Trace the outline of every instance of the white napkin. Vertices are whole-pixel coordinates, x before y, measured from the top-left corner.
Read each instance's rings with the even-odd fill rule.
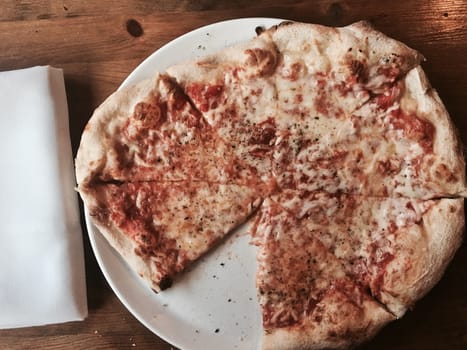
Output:
[[[0,73],[0,328],[13,328],[48,324],[85,319],[87,312],[83,247],[72,161],[72,156],[69,133],[67,101],[62,70],[49,67],[36,67]]]

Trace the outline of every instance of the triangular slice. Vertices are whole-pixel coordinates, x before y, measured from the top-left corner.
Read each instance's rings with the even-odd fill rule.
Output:
[[[110,243],[136,272],[143,277],[156,292],[170,286],[175,275],[182,271],[191,263],[213,247],[221,239],[233,229],[244,222],[256,209],[262,201],[254,189],[244,186],[216,184],[204,182],[177,182],[171,183],[138,182],[117,184],[103,183],[81,188],[80,193],[88,209],[93,222]]]
[[[389,310],[399,317],[411,306],[437,283],[461,242],[464,222],[463,199],[417,200],[419,199],[365,197],[346,194],[331,194],[324,192],[300,193],[296,191],[286,191],[271,198],[292,215],[308,233],[323,244],[345,267],[346,271],[362,285],[368,287],[374,297],[387,306]]]
[[[431,87],[420,65],[410,71],[402,80],[391,89],[375,97],[352,115],[352,120],[356,129],[360,130],[358,135],[362,140],[362,160],[359,164],[364,170],[363,175],[367,177],[364,185],[366,189],[363,193],[376,195],[403,196],[414,198],[426,198],[466,196],[465,164],[461,144],[453,124],[446,109],[435,90]]]
[[[279,113],[290,121],[301,122],[304,115],[312,124],[315,116],[323,116],[332,119],[342,119],[369,100],[371,96],[384,90],[414,67],[418,65],[423,58],[418,52],[395,40],[375,30],[366,22],[362,21],[340,28],[301,23],[285,22],[263,33],[262,36],[269,36],[281,54],[281,58],[274,76],[278,97]]]
[[[358,22],[345,27],[336,28],[300,23],[284,23],[267,31],[281,54],[281,59],[274,76],[278,99],[276,119],[283,120],[288,127],[278,131],[277,142],[273,157],[273,173],[280,188],[297,188],[310,191],[322,189],[331,192],[339,191],[360,193],[366,189],[360,161],[364,151],[371,152],[373,145],[366,151],[359,135],[361,131],[359,126],[355,126],[352,117],[354,111],[367,103],[374,95],[388,90],[411,69],[419,64],[423,57],[418,52],[395,40],[390,38],[375,30],[367,22]],[[378,133],[366,133],[377,139],[383,137]],[[367,118],[372,119],[371,113]]]
[[[343,192],[371,196],[401,196],[426,199],[447,196],[466,195],[465,165],[459,141],[447,112],[435,91],[430,87],[422,69],[416,66],[404,78],[382,94],[373,96],[369,101],[351,115],[338,122],[319,117],[314,126],[306,129],[311,131],[290,133],[282,138],[274,153],[274,171],[279,187],[307,191],[324,190],[331,193]]]
[[[77,181],[79,185],[97,181],[179,181],[184,180],[250,184],[256,182],[256,175],[242,165],[242,161],[231,154],[230,146],[218,138],[181,90],[167,75],[157,74],[153,79],[145,80],[131,87],[118,91],[109,97],[95,112],[84,130],[76,160]]]
[[[273,78],[279,59],[279,55],[274,44],[266,37],[260,36],[249,41],[226,49],[218,53],[207,56],[198,61],[186,62],[169,68],[167,72],[170,76],[174,77],[209,124],[220,138],[233,147],[230,151],[249,166],[266,182],[270,180],[272,150],[275,142],[276,126],[276,92]]]
[[[253,243],[258,246],[258,260],[257,285],[262,312],[264,332],[262,349],[303,349],[348,348],[356,345],[370,338],[385,324],[396,318],[370,296],[365,288],[352,279],[342,264],[308,229],[303,222],[274,202],[266,198],[255,224],[253,235]]]

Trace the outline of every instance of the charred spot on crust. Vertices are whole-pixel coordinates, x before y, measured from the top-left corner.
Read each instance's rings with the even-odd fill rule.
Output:
[[[171,287],[173,282],[171,278],[167,276],[164,276],[159,283],[159,287],[163,290],[167,289]]]
[[[292,21],[284,21],[282,22],[277,26],[280,27],[291,25],[295,23]]]
[[[91,208],[88,214],[98,222],[103,223],[107,223],[110,215],[110,213],[108,209],[100,207],[96,207],[98,208]]]
[[[290,25],[294,23],[293,21],[284,21],[280,23],[272,26],[270,29],[271,30],[276,30],[281,27]]]
[[[266,30],[264,26],[257,26],[255,29],[255,31],[258,36],[264,32]]]

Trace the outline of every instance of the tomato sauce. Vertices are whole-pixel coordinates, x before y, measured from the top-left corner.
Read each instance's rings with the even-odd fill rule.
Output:
[[[390,122],[395,129],[402,130],[405,136],[419,143],[426,153],[433,153],[433,141],[435,132],[435,128],[431,122],[422,119],[413,114],[405,114],[399,107],[399,109],[392,111],[390,115]]]

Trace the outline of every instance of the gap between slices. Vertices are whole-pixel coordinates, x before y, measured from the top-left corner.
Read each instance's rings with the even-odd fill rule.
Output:
[[[198,61],[169,68],[167,73],[116,94],[111,103],[106,101],[97,111],[102,117],[87,126],[77,159],[78,188],[100,230],[133,267],[158,290],[169,285],[167,281],[252,214],[257,215],[252,242],[259,246],[258,261],[272,267],[286,255],[285,251],[270,261],[265,258],[278,252],[266,247],[291,244],[295,253],[308,242],[302,254],[322,256],[330,264],[325,266],[313,262],[307,278],[321,280],[320,284],[309,283],[302,293],[317,293],[300,305],[309,309],[298,311],[290,305],[274,313],[269,299],[260,294],[266,333],[263,349],[286,347],[287,343],[310,348],[350,346],[365,340],[395,316],[399,317],[436,283],[459,245],[463,223],[463,198],[466,193],[464,164],[453,126],[442,103],[420,67],[421,55],[360,22],[340,29],[301,24],[281,25],[266,31],[253,40]],[[148,227],[137,228],[144,236],[129,240],[118,232],[136,230],[118,223],[118,214],[128,211],[121,205],[116,207],[111,222],[98,209],[109,208],[109,200],[136,193],[129,201],[144,212],[143,188],[151,195],[177,189],[186,196],[201,202],[203,195],[189,190],[199,185],[215,199],[212,206],[222,207],[221,201],[211,191],[220,190],[221,195],[243,208],[229,224],[218,217],[219,230],[200,247],[198,254],[190,257],[158,251],[147,233]],[[276,237],[263,218],[276,220],[273,227],[286,226],[299,241],[285,242]],[[347,311],[342,320],[343,329],[326,328],[320,320],[332,318],[339,308]],[[318,340],[302,339],[297,327],[299,319],[306,323],[309,331]],[[149,261],[170,261],[168,271],[148,269]],[[393,221],[385,221],[401,202],[408,213],[398,213]],[[144,221],[165,222],[159,213],[146,213]],[[173,206],[152,198],[162,212],[170,213]],[[338,241],[348,228],[355,232],[342,245]],[[262,286],[264,266],[260,266],[258,288]],[[329,44],[321,39],[327,35],[334,36]],[[331,217],[344,223],[321,221]],[[347,212],[359,214],[360,222]],[[410,262],[410,254],[421,258]],[[382,219],[383,227],[372,221]]]

